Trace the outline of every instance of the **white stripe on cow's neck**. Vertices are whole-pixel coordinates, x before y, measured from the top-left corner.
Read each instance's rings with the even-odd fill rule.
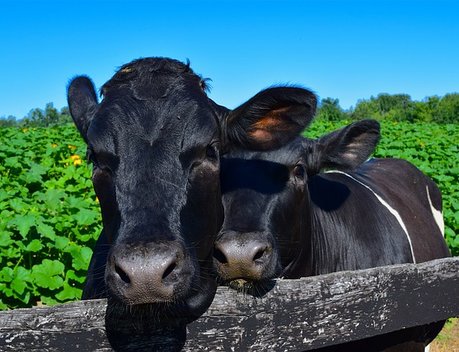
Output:
[[[350,175],[342,171],[336,170],[328,170],[330,171],[326,171],[326,173],[337,173],[345,175],[366,188],[379,200],[382,205],[386,207],[389,211],[397,220],[405,233],[409,243],[412,257],[413,261],[413,263],[416,263],[416,261],[412,244],[412,242],[406,227],[399,213],[393,208],[372,189],[367,185]]]
[[[443,215],[441,211],[436,209],[433,205],[431,199],[429,189],[427,185],[426,188],[427,196],[429,203],[430,207],[435,221],[439,228],[443,236],[444,236],[445,231],[444,224]]]

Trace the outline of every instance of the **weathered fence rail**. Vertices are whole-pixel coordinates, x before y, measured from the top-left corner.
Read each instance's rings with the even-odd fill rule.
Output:
[[[351,272],[343,272],[297,280],[278,280],[274,288],[261,298],[238,294],[232,290],[223,287],[219,288],[213,303],[204,315],[187,326],[186,340],[183,346],[184,351],[283,351],[308,350],[349,341],[358,340],[436,321],[459,315],[459,257],[436,260],[420,264],[398,265]],[[112,351],[105,327],[106,300],[83,301],[52,307],[43,307],[0,312],[0,351],[38,350],[43,351]],[[148,340],[143,336],[136,336],[136,330],[128,323],[120,321],[120,325],[126,324],[122,329],[132,330],[126,335],[132,337],[129,347],[140,350],[148,350]]]

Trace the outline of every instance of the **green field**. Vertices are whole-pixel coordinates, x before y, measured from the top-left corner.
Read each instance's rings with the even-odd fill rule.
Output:
[[[85,145],[73,125],[59,127],[28,129],[6,128],[0,129],[0,245],[0,308],[11,308],[31,306],[38,303],[49,304],[79,299],[87,267],[92,253],[91,249],[101,229],[101,221],[99,209],[90,178],[91,172],[85,161]]]
[[[98,204],[90,180],[90,167],[86,165],[84,143],[73,125],[67,125],[50,128],[0,128],[0,269],[0,309],[27,307],[41,303],[51,304],[79,299],[94,242],[101,230],[101,221]],[[459,255],[459,152],[457,142],[459,135],[459,124],[444,125],[425,123],[390,123],[382,123],[382,140],[376,152],[377,157],[399,157],[411,161],[438,183],[443,193],[447,242],[453,253]],[[343,122],[316,121],[308,131],[308,136],[316,136],[341,126]]]

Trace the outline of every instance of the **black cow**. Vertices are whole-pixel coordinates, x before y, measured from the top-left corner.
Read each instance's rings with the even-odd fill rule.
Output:
[[[222,192],[224,208],[224,223],[215,245],[214,263],[222,281],[237,289],[256,292],[274,277],[297,278],[345,270],[353,270],[400,263],[415,263],[450,256],[443,237],[441,195],[435,183],[410,163],[397,159],[373,159],[366,161],[378,143],[380,135],[379,124],[372,120],[362,120],[315,140],[300,137],[278,150],[267,152],[232,150],[222,159]],[[339,346],[336,350],[396,351],[395,345],[400,344],[400,350],[412,351],[423,350],[425,341],[431,340],[436,334],[441,323],[428,330],[414,330],[413,335],[403,334],[366,341],[368,345]],[[401,344],[419,338],[419,343]]]
[[[80,76],[72,80],[68,88],[68,101],[72,118],[88,146],[88,157],[93,165],[93,184],[100,203],[103,221],[103,231],[98,241],[91,261],[83,298],[88,299],[108,296],[124,306],[148,307],[164,307],[157,316],[172,314],[190,318],[200,315],[210,303],[215,291],[215,276],[212,272],[212,254],[213,244],[222,222],[222,211],[220,187],[220,153],[223,149],[236,147],[268,150],[276,148],[294,138],[306,124],[316,105],[309,92],[302,89],[286,87],[271,88],[261,92],[235,110],[231,111],[214,103],[206,94],[205,81],[191,70],[189,65],[168,58],[146,58],[134,61],[121,67],[101,89],[103,100],[98,104],[94,86],[88,77]],[[290,121],[286,129],[277,122],[282,120]]]

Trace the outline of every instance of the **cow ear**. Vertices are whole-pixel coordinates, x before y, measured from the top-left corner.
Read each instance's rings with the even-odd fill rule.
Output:
[[[234,146],[246,149],[259,150],[268,150],[275,149],[287,143],[300,134],[303,129],[311,122],[315,113],[317,102],[316,96],[310,91],[305,89],[292,87],[275,87],[261,91],[248,101],[229,113],[225,118],[225,122],[226,128],[223,129],[225,145],[226,149]]]
[[[67,97],[70,113],[72,118],[84,140],[87,142],[87,131],[97,107],[97,97],[94,85],[88,77],[84,76],[78,76],[71,81],[67,90]]]
[[[321,155],[321,169],[333,168],[338,169],[354,169],[368,159],[373,152],[379,141],[380,137],[380,126],[378,122],[374,120],[363,120],[351,124],[341,129],[319,138],[316,142]]]

